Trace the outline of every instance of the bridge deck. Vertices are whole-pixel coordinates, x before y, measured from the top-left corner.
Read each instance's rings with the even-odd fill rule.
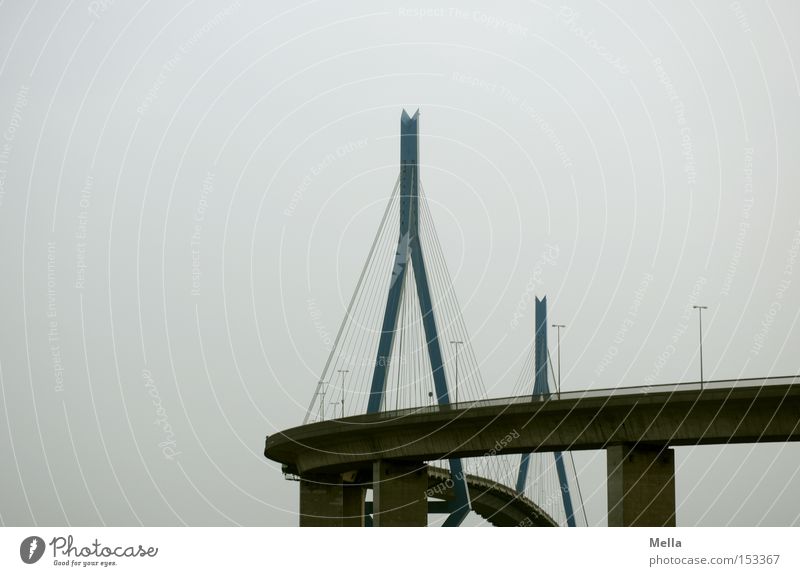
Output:
[[[642,443],[664,446],[800,441],[800,377],[709,382],[702,391],[690,385],[671,385],[607,391],[572,392],[568,394],[501,399],[364,415],[315,423],[286,430],[268,437],[265,448],[265,456],[285,465],[287,471],[299,474],[324,471],[342,471],[366,469],[377,459],[397,459],[419,461],[491,455],[501,440],[511,433],[514,439],[500,447],[504,454],[566,450],[601,449],[611,445]]]
[[[524,495],[517,493],[509,487],[487,478],[470,474],[466,474],[467,483],[472,510],[485,519],[492,525],[500,527],[555,527],[559,525],[538,505]],[[453,497],[451,485],[447,481],[451,479],[450,471],[442,468],[428,466],[429,486],[438,496],[448,500]]]

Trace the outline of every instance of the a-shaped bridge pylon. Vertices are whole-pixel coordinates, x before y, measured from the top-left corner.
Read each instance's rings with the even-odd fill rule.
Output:
[[[485,386],[453,286],[420,178],[420,112],[410,115],[403,110],[400,126],[400,172],[320,378],[304,423],[393,410],[437,406],[445,410],[453,403],[486,398]],[[514,492],[515,483],[520,477],[517,463],[505,458],[490,456],[472,459],[448,458],[431,463],[431,470],[448,470],[448,498],[430,501],[426,512],[446,514],[443,526],[459,526],[474,506],[471,497],[478,483],[495,482],[499,488],[484,495],[479,506],[488,515],[486,501],[499,502]],[[363,501],[364,523],[420,522],[419,516],[396,515],[402,520],[392,520],[393,511],[385,508],[409,503],[390,498],[389,484],[416,483],[409,491],[409,499],[415,490],[428,491],[417,473],[425,463],[388,462],[368,470],[353,471],[346,479],[362,488],[352,489],[356,504]],[[548,514],[520,504],[531,500],[520,493],[514,511],[531,510],[536,524],[550,523]],[[308,479],[303,485],[310,498],[332,479]],[[368,503],[362,493],[371,488],[374,500]]]

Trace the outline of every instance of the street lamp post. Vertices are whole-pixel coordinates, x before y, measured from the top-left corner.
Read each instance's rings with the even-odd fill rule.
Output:
[[[707,309],[707,306],[694,305],[693,308],[698,310],[699,314],[699,343],[700,365],[700,386],[701,392],[703,389],[704,381],[703,362],[702,329],[702,311]]]
[[[326,389],[325,387],[327,383],[323,381],[320,381],[320,389],[319,393],[320,399],[320,416],[321,420],[325,420],[325,411],[324,407],[325,401]]]
[[[345,390],[344,386],[345,374],[350,371],[345,369],[341,369],[336,371],[342,375],[341,380],[341,384],[342,396],[341,400],[342,414],[342,418],[344,418],[344,402]]]
[[[463,341],[451,341],[449,342],[455,346],[455,388],[454,386],[455,393],[455,397],[454,399],[455,403],[458,403],[458,357],[459,345],[463,345]]]
[[[557,363],[558,367],[557,390],[557,395],[560,399],[561,377],[561,373],[560,350],[560,329],[567,327],[562,324],[554,324],[551,326],[557,328]]]

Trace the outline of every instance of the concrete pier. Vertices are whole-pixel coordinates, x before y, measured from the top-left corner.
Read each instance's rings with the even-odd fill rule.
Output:
[[[358,527],[364,525],[365,486],[344,482],[340,475],[314,475],[300,479],[300,526],[315,527],[335,527],[347,526]]]
[[[608,527],[636,526],[649,527],[676,526],[675,508],[674,450],[666,447],[641,445],[622,445],[607,448]]]
[[[427,526],[427,513],[428,509],[426,491],[428,487],[427,464],[419,462],[380,460],[373,463],[373,521],[375,527],[398,526]]]

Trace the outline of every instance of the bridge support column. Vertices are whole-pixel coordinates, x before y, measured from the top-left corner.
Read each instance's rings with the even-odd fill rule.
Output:
[[[373,465],[373,521],[375,527],[400,526],[426,526],[428,508],[426,491],[428,487],[427,465],[419,462],[402,462],[386,460],[378,460]]]
[[[638,445],[621,445],[607,448],[608,527],[634,526],[655,527],[676,526],[675,513],[674,450],[670,448]]]
[[[341,477],[336,475],[317,475],[300,478],[300,527],[364,526],[364,513],[365,489],[363,485],[343,482]]]

